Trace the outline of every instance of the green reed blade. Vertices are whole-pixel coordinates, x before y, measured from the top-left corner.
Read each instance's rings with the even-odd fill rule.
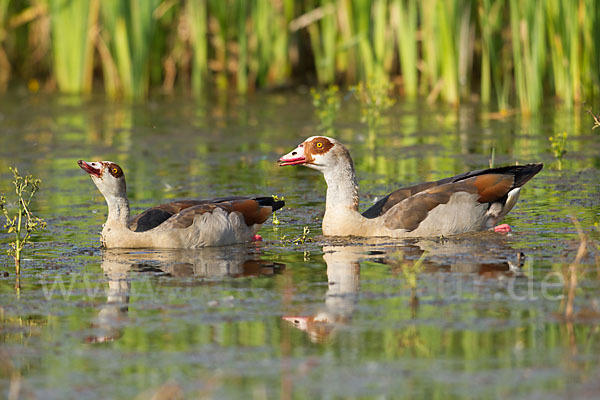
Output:
[[[442,93],[443,99],[452,104],[457,104],[459,100],[458,87],[458,75],[457,73],[458,63],[455,39],[452,23],[455,18],[455,11],[452,5],[443,0],[438,0],[437,5],[438,26],[439,32],[438,37],[439,41],[437,44],[441,53],[440,68],[443,80]]]
[[[418,3],[420,7],[419,11],[421,23],[423,64],[424,64],[421,76],[421,84],[423,93],[437,84],[439,79],[439,58],[437,42],[438,33],[437,30],[438,23],[437,18],[437,13],[436,0],[423,0]]]
[[[193,92],[197,94],[202,91],[206,79],[208,75],[208,54],[207,31],[207,24],[208,20],[207,13],[207,5],[206,0],[187,1],[186,15],[190,30],[190,42],[192,49],[192,58],[191,79]]]
[[[69,93],[76,93],[87,92],[91,90],[91,76],[93,65],[93,45],[90,30],[96,24],[98,1],[78,0],[50,0],[49,5],[52,27],[52,45],[54,70],[60,90]]]
[[[241,93],[246,93],[248,90],[248,73],[247,69],[248,61],[246,25],[247,17],[247,4],[246,0],[236,1],[237,8],[238,28],[237,32],[238,52],[238,59],[236,76],[237,80],[237,90]]]
[[[0,0],[0,74],[5,83],[11,66],[35,61],[36,65],[23,65],[23,76],[54,78],[61,91],[78,93],[91,90],[94,77],[94,54],[98,53],[106,94],[140,98],[147,96],[150,86],[158,85],[168,76],[171,83],[191,84],[193,93],[200,93],[210,81],[222,90],[235,80],[239,92],[243,93],[253,88],[283,83],[315,73],[320,83],[330,83],[339,78],[348,84],[360,79],[389,80],[391,75],[400,72],[405,96],[414,97],[420,92],[429,94],[428,100],[440,99],[454,104],[478,91],[483,102],[488,103],[495,97],[499,108],[505,110],[513,99],[525,112],[540,108],[545,95],[560,98],[568,108],[600,94],[600,0],[546,0],[542,1],[492,0],[286,0],[88,0],[50,0],[20,1]],[[33,56],[32,43],[39,43],[42,23],[45,16],[51,16],[51,51],[40,59]],[[43,66],[54,66],[49,75]],[[301,27],[291,28],[299,19]]]
[[[403,81],[404,91],[409,98],[413,98],[417,95],[418,87],[418,75],[417,64],[418,60],[417,37],[417,4],[416,0],[394,0],[392,5],[390,11],[396,20],[396,37],[398,48]]]

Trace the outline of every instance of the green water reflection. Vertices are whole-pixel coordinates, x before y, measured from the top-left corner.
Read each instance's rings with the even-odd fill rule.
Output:
[[[543,161],[547,168],[524,188],[519,204],[507,218],[515,233],[508,237],[490,234],[457,238],[398,242],[383,240],[345,242],[326,240],[319,236],[326,184],[316,172],[301,168],[278,169],[275,159],[314,132],[316,123],[307,93],[265,94],[246,101],[189,102],[173,98],[156,99],[143,105],[105,103],[102,99],[73,97],[11,96],[0,99],[0,193],[10,190],[8,166],[14,165],[43,179],[43,187],[34,207],[50,225],[26,256],[20,294],[15,292],[10,259],[1,255],[0,294],[0,389],[5,397],[17,389],[22,398],[147,398],[158,390],[179,392],[185,397],[248,398],[394,397],[407,398],[587,397],[597,391],[599,351],[598,323],[599,271],[593,243],[579,270],[574,308],[580,317],[565,323],[562,273],[575,256],[579,239],[569,216],[576,216],[592,239],[599,239],[594,224],[600,220],[600,140],[587,114],[550,109],[526,119],[518,115],[501,118],[473,105],[456,109],[400,102],[386,115],[379,135],[370,142],[356,105],[345,101],[336,135],[350,147],[355,160],[364,207],[400,185],[439,178],[488,165],[493,148],[496,164]],[[98,236],[106,215],[104,200],[75,162],[80,158],[114,160],[124,168],[133,210],[137,211],[168,198],[284,194],[288,207],[278,213],[281,226],[264,225],[262,243],[186,252],[100,250]],[[554,168],[547,137],[566,130],[570,138],[562,172]],[[422,256],[424,260],[414,288],[408,287],[407,273]],[[309,226],[314,241],[295,246],[290,240],[301,235],[303,226]]]

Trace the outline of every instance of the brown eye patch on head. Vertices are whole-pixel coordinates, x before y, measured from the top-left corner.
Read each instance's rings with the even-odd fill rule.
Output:
[[[116,164],[112,163],[108,164],[108,169],[111,175],[116,178],[119,178],[123,176],[123,172],[121,168],[121,167]]]
[[[326,138],[322,137],[317,137],[310,142],[310,146],[313,153],[318,154],[324,154],[328,152],[333,146],[334,145],[331,141]]]

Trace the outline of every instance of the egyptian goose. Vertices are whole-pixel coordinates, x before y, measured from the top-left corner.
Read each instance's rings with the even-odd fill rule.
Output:
[[[159,205],[149,209],[131,219],[125,179],[123,171],[118,165],[109,161],[89,162],[79,160],[78,165],[88,173],[106,200],[108,207],[108,216],[102,232],[102,242],[105,248],[194,248],[226,245],[251,241],[258,230],[271,214],[283,206],[284,201],[276,201],[271,197],[233,197],[208,200],[183,200]]]
[[[518,198],[521,186],[543,169],[543,163],[502,167],[468,172],[460,175],[396,190],[383,198],[362,214],[358,212],[358,188],[353,161],[347,148],[335,139],[323,136],[312,136],[279,160],[280,166],[302,165],[318,170],[323,174],[327,184],[326,209],[322,224],[323,234],[327,236],[357,236],[420,237],[443,236],[490,229],[502,219],[514,206]],[[502,225],[500,230],[507,229]]]

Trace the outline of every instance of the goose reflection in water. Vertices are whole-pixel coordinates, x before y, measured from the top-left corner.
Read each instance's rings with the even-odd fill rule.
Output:
[[[301,311],[296,315],[289,315],[282,318],[296,328],[306,332],[312,342],[324,342],[332,338],[341,327],[350,324],[359,299],[360,279],[360,262],[367,261],[388,265],[392,274],[403,276],[402,271],[412,267],[417,263],[421,263],[421,273],[431,274],[441,273],[450,279],[469,279],[503,281],[513,277],[525,277],[522,268],[525,255],[517,252],[496,236],[484,234],[477,239],[467,236],[448,239],[431,239],[411,241],[401,245],[376,238],[341,244],[334,243],[323,246],[323,258],[327,266],[328,287],[323,305],[312,315],[302,315]],[[413,309],[414,318],[419,301],[413,291],[409,304]]]
[[[245,247],[230,247],[206,248],[194,250],[180,250],[168,251],[153,250],[143,251],[121,250],[103,250],[101,265],[108,282],[107,298],[106,303],[101,306],[97,316],[92,325],[92,334],[87,337],[86,341],[92,343],[112,341],[119,339],[123,329],[128,323],[129,302],[131,293],[131,272],[147,273],[165,277],[178,277],[201,278],[210,280],[243,277],[271,276],[281,272],[285,269],[285,264],[260,259],[257,254],[249,254]],[[204,281],[198,280],[199,284]]]

